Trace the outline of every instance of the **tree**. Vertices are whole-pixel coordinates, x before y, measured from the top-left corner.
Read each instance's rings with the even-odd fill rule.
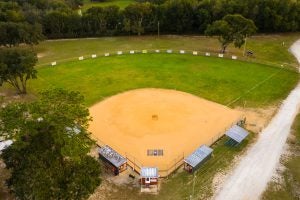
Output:
[[[36,24],[32,25],[26,22],[19,23],[11,22],[0,22],[0,45],[7,46],[17,46],[21,44],[27,44],[31,45],[40,43],[38,42],[42,40],[43,40],[42,29],[40,25]]]
[[[143,32],[144,33],[145,22],[145,18],[149,15],[151,14],[151,10],[150,3],[146,2],[148,3],[139,3],[131,4],[125,8],[124,12],[123,10],[124,19],[124,23],[127,25],[129,24],[130,31],[134,33],[136,33],[140,36]],[[124,30],[128,31],[128,29],[126,29]]]
[[[221,44],[221,53],[225,53],[227,47],[230,43],[234,43],[234,46],[240,48],[245,42],[245,38],[252,35],[256,32],[257,29],[253,21],[245,18],[238,14],[234,14],[236,15],[227,15],[221,20],[216,21],[209,25],[208,26],[205,32],[206,35],[212,36],[216,35],[219,36],[219,40]]]
[[[70,92],[60,89],[56,89],[43,92],[40,95],[40,99],[34,102],[28,103],[14,103],[7,106],[0,111],[0,136],[7,139],[11,139],[15,142],[3,152],[2,157],[7,167],[11,172],[11,176],[7,182],[9,187],[19,199],[80,199],[87,198],[101,182],[100,176],[101,170],[99,162],[87,155],[91,147],[95,142],[90,139],[87,129],[90,119],[88,110],[83,104],[83,98],[78,92]]]
[[[93,7],[89,9],[88,9],[84,15],[83,18],[84,23],[87,28],[85,31],[92,33],[92,35],[100,35],[106,32],[107,24],[105,8],[99,7]]]
[[[37,61],[37,55],[32,51],[27,49],[7,48],[2,48],[0,51],[0,86],[2,86],[5,82],[17,89],[18,93],[23,94],[27,94],[27,81],[30,79],[35,79],[37,72],[34,67]]]
[[[164,15],[165,15],[163,24],[162,29],[165,30],[163,29],[169,30],[169,31],[178,33],[191,32],[195,23],[195,17],[198,5],[198,1],[196,0],[188,0],[190,1],[182,0],[172,0],[168,1],[163,5],[164,9]]]

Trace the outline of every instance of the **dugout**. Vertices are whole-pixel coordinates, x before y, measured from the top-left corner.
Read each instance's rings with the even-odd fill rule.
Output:
[[[214,150],[205,145],[202,145],[191,154],[185,159],[184,160],[184,169],[190,173],[192,173],[200,167],[204,162],[210,158],[213,151]]]
[[[119,175],[119,174],[127,169],[127,162],[126,158],[125,158],[119,154],[117,152],[107,145],[98,149],[99,157],[103,162],[106,170],[110,171],[115,175]]]
[[[240,144],[249,134],[249,132],[243,128],[237,125],[235,125],[230,128],[230,129],[226,131],[225,135],[229,137],[229,139],[230,140],[226,141],[226,145],[231,146],[236,146]]]

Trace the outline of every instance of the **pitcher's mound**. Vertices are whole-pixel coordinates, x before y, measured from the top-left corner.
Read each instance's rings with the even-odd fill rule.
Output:
[[[178,161],[192,152],[198,147],[203,144],[210,145],[216,140],[224,134],[225,130],[242,118],[242,113],[231,109],[222,105],[206,100],[190,94],[173,90],[159,89],[139,89],[122,93],[107,99],[91,107],[90,111],[93,121],[90,126],[90,130],[94,139],[98,140],[99,144],[103,143],[108,145],[138,165],[145,166],[155,166],[162,170],[166,170]]]

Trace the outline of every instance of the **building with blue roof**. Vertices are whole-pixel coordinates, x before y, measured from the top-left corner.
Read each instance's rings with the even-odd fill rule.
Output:
[[[195,171],[197,169],[208,159],[209,159],[213,151],[214,150],[205,145],[202,145],[191,154],[185,159],[184,160],[184,169],[189,172],[191,173]]]
[[[249,134],[249,132],[243,128],[237,125],[235,125],[230,128],[230,129],[226,131],[225,135],[229,137],[230,139],[225,143],[230,146],[235,146],[241,143]]]

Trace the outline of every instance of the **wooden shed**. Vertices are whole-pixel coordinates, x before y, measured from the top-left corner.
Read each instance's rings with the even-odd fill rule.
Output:
[[[99,157],[104,163],[106,169],[110,171],[115,175],[118,175],[123,171],[127,169],[127,162],[126,158],[125,158],[119,154],[114,150],[110,147],[106,145],[107,146],[102,147],[98,149]]]

